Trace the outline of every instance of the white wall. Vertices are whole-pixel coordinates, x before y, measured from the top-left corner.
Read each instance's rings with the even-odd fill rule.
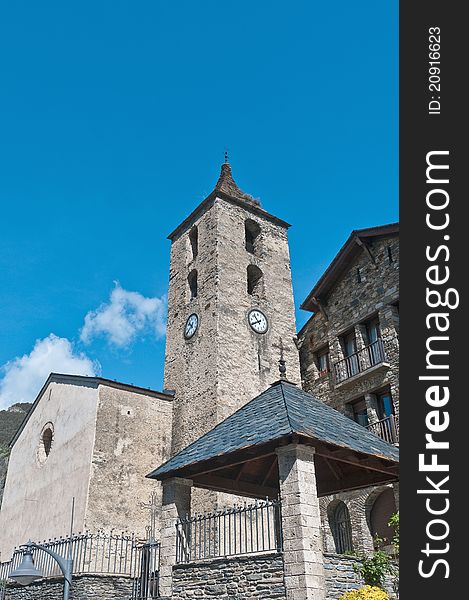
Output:
[[[67,383],[50,382],[41,397],[14,445],[11,452],[2,506],[0,513],[0,561],[9,560],[14,547],[31,539],[36,541],[67,534],[69,529],[72,497],[75,496],[75,531],[82,530],[85,518],[92,456],[93,452],[98,398],[97,384],[84,381],[80,383],[75,380],[73,384]],[[54,435],[49,455],[41,465],[41,433],[46,422],[53,422]]]

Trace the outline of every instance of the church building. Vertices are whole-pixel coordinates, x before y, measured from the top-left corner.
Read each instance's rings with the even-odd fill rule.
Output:
[[[52,374],[40,392],[27,418],[13,440],[0,518],[0,560],[8,559],[14,548],[31,537],[41,540],[66,534],[69,527],[71,501],[75,497],[75,530],[131,530],[144,537],[149,513],[142,507],[153,488],[159,490],[159,484],[145,479],[145,475],[157,464],[188,445],[263,391],[278,378],[278,361],[282,347],[290,381],[300,384],[299,355],[295,344],[296,329],[287,233],[289,224],[265,211],[257,200],[240,190],[232,176],[231,167],[226,161],[213,191],[169,236],[171,243],[164,385],[165,393],[98,378]],[[193,505],[199,511],[215,508],[234,501],[201,491],[201,499],[194,498]],[[69,496],[68,502],[57,504],[50,502],[50,497],[63,497]]]
[[[174,571],[177,564],[202,551],[186,528],[199,526],[189,515],[210,512],[217,523],[204,540],[209,546],[207,557],[229,555],[226,546],[237,540],[236,528],[220,536],[228,515],[238,515],[244,529],[244,554],[254,553],[253,514],[256,520],[256,544],[267,535],[273,555],[258,568],[269,570],[275,590],[261,585],[255,597],[297,600],[322,600],[325,588],[324,564],[330,560],[328,598],[339,598],[344,568],[350,581],[355,581],[351,562],[346,567],[334,555],[373,548],[372,531],[369,525],[372,503],[384,492],[388,503],[381,501],[381,515],[395,509],[398,451],[398,297],[397,226],[356,231],[302,306],[314,314],[297,335],[288,239],[289,224],[266,211],[257,199],[242,191],[233,179],[230,165],[226,160],[214,189],[171,234],[164,386],[163,393],[98,377],[51,373],[11,444],[11,453],[0,516],[0,567],[27,538],[40,541],[69,534],[71,499],[75,498],[74,531],[133,531],[142,543],[149,537],[162,543],[160,586],[164,596],[180,600],[192,597],[181,582],[190,575]],[[157,597],[154,584],[150,589],[126,597],[147,599]],[[367,487],[368,506],[357,489]],[[148,497],[154,509],[149,531]],[[235,597],[250,599],[250,590]]]

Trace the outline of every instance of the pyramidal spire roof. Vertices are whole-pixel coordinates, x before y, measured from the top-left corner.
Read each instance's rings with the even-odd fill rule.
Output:
[[[256,206],[260,206],[260,201],[254,198],[240,189],[234,180],[229,162],[225,162],[221,167],[220,175],[213,192],[220,192],[233,198],[247,202]]]
[[[274,223],[286,228],[291,227],[288,223],[269,213],[262,208],[260,201],[249,194],[240,189],[233,177],[230,163],[226,159],[222,165],[220,175],[213,190],[195,209],[168,237],[172,241],[179,235],[190,227],[197,218],[211,206],[216,198],[220,198],[226,201],[240,206],[259,216],[269,220]]]

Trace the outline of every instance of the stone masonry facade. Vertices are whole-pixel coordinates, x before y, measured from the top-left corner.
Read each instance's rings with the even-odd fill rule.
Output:
[[[398,487],[382,486],[317,498],[314,450],[295,442],[277,451],[282,510],[283,552],[212,560],[176,566],[175,520],[185,514],[199,513],[234,504],[238,497],[192,487],[191,480],[156,482],[144,476],[227,418],[279,379],[279,359],[285,359],[287,379],[351,418],[366,417],[371,427],[381,428],[383,393],[392,404],[392,418],[398,435],[399,403],[399,246],[397,234],[357,236],[343,268],[323,295],[313,298],[314,314],[297,335],[288,239],[288,224],[261,208],[260,203],[240,190],[232,179],[230,165],[224,164],[216,188],[170,236],[171,244],[164,393],[98,378],[51,374],[12,448],[0,523],[16,523],[0,539],[1,560],[9,559],[15,546],[26,542],[26,531],[37,541],[68,532],[69,503],[63,492],[75,497],[75,530],[134,531],[141,540],[148,535],[150,493],[156,493],[155,536],[161,543],[159,582],[162,597],[178,600],[337,600],[344,591],[360,586],[351,558],[339,553],[331,509],[343,506],[341,528],[348,518],[350,550],[364,554],[373,550],[373,508],[379,503],[387,509],[390,489],[397,495]],[[130,600],[132,590],[132,578],[82,575],[74,578],[70,600]],[[9,584],[4,600],[60,600],[64,580],[52,579],[22,587]],[[338,379],[335,366],[349,359],[351,338],[355,353],[370,356],[372,326],[380,351],[374,363]],[[263,332],[255,332],[247,319],[252,308],[264,313],[269,324]],[[183,334],[190,315],[197,315],[198,325],[191,337]],[[43,433],[50,425],[53,440],[45,455]],[[51,496],[64,498],[62,513],[50,500]],[[34,513],[25,509],[25,498],[37,502]]]
[[[108,576],[86,575],[74,576],[70,592],[70,600],[131,600],[133,580],[131,578]],[[63,578],[59,579],[45,579],[27,586],[13,585],[8,586],[3,600],[62,600],[63,596]]]
[[[222,165],[221,189],[213,193],[171,236],[171,245],[164,385],[165,389],[174,390],[172,448],[174,454],[204,434],[266,389],[279,378],[278,363],[282,342],[290,380],[300,384],[299,355],[295,344],[296,329],[288,239],[288,224],[264,211],[258,203],[248,198],[233,182],[229,165]],[[233,504],[237,498],[195,489],[192,496],[193,510],[199,512]],[[260,309],[268,318],[268,330],[262,334],[254,333],[248,322],[248,312],[254,308]],[[184,325],[191,314],[196,314],[199,322],[196,333],[189,339],[184,338]],[[246,228],[249,224],[258,232],[255,242],[249,250],[246,241]],[[259,275],[255,288],[250,290],[248,284],[249,268]],[[222,190],[227,189],[235,198],[228,197]]]
[[[210,207],[173,240],[171,250],[165,373],[165,388],[175,390],[174,409],[173,454],[205,433],[263,391],[279,377],[280,338],[283,342],[289,380],[300,383],[299,359],[294,341],[296,332],[287,232],[286,228],[241,206],[216,198]],[[269,319],[269,328],[265,334],[260,335],[253,332],[247,321],[248,311],[253,308],[260,308]],[[257,254],[245,249],[245,223],[248,219],[257,223],[260,229]],[[255,265],[263,275],[257,292],[249,294],[247,288],[247,267]],[[199,316],[199,328],[191,340],[184,340],[183,331],[187,317],[194,312]],[[187,277],[195,268],[197,272],[197,296],[191,298]],[[198,229],[198,251],[195,259],[189,241],[189,235],[194,226]]]
[[[71,501],[75,496],[74,532],[86,531],[134,532],[142,540],[147,536],[146,528],[150,521],[149,511],[142,506],[153,492],[161,499],[161,485],[144,477],[158,462],[164,462],[169,456],[171,439],[172,411],[172,397],[161,393],[98,378],[54,374],[50,378],[11,450],[4,497],[0,514],[0,560],[4,562],[10,559],[15,547],[25,543],[29,538],[38,541],[66,535],[69,529]],[[49,456],[38,454],[42,447],[41,431],[48,425],[53,431]],[[159,515],[157,515],[156,528],[159,537]],[[51,498],[60,498],[62,502],[51,502]],[[27,508],[34,501],[34,511]]]
[[[173,569],[173,600],[258,600],[286,600],[282,555],[277,553],[257,556],[242,557],[227,559],[221,559],[185,565],[179,565]]]
[[[325,295],[319,299],[316,311],[299,333],[298,340],[303,388],[332,407],[355,419],[354,404],[361,402],[361,406],[366,408],[367,418],[375,433],[383,433],[382,425],[376,422],[380,420],[378,401],[380,393],[388,393],[392,399],[392,408],[396,437],[393,441],[398,443],[399,395],[399,240],[396,232],[385,236],[372,237],[366,240],[367,248],[355,249],[345,269],[337,276]],[[378,497],[373,487],[357,491],[321,498],[321,516],[325,550],[335,552],[329,508],[339,501],[344,501],[350,516],[353,551],[368,552],[373,549],[372,533],[370,529],[370,503]],[[365,352],[370,343],[369,337],[369,323],[376,323],[384,352],[384,358],[369,368],[337,382],[335,375],[335,365],[345,360],[344,337],[353,334],[357,352]],[[327,359],[320,363],[320,354],[328,353]],[[385,435],[390,429],[384,429]]]
[[[362,587],[364,583],[355,571],[354,566],[360,562],[354,557],[332,554],[334,553],[324,553],[324,563],[326,587],[326,600],[339,600],[342,595],[348,591]],[[394,581],[394,577],[387,575],[385,582],[385,587],[391,598],[395,598],[395,593],[393,585]]]
[[[179,565],[173,567],[173,587],[172,600],[287,600],[284,576],[284,560],[282,552],[254,556],[224,558]],[[132,578],[89,575],[74,576],[70,594],[70,600],[130,600],[132,591]],[[358,561],[355,557],[341,556],[331,553],[324,553],[326,600],[339,600],[341,595],[347,591],[361,587],[363,583],[353,567]],[[63,591],[63,579],[47,579],[27,586],[9,585],[4,600],[61,600]],[[389,592],[393,592],[392,579],[390,576],[385,583]]]

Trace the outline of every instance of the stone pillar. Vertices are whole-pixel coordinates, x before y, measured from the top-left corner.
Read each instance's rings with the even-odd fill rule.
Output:
[[[282,507],[282,522],[285,576],[285,584],[287,592],[287,600],[325,600],[325,582],[319,501],[317,495],[314,459],[314,448],[298,444],[292,444],[277,449]]]
[[[176,563],[176,522],[178,518],[190,513],[192,480],[180,478],[173,478],[162,481],[163,492],[162,497],[161,530],[160,565],[159,576],[160,596],[166,598],[171,598],[172,594],[172,573],[173,567]]]
[[[366,347],[369,343],[367,337],[367,330],[365,324],[356,324],[354,329],[355,331],[355,337],[356,341],[357,351],[359,351]]]
[[[330,363],[331,365],[344,358],[343,350],[339,339],[334,331],[329,331],[328,339],[329,345],[329,351]]]

